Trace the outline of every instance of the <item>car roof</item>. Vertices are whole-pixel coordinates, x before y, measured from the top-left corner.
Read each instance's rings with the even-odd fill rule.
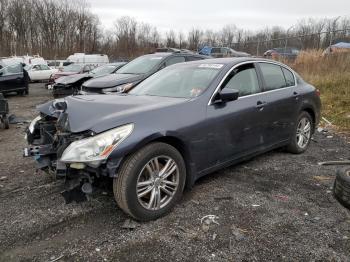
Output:
[[[183,63],[180,64],[187,65],[206,64],[222,64],[230,66],[233,66],[240,63],[249,62],[262,62],[260,61],[267,62],[272,62],[274,63],[283,65],[284,64],[274,60],[273,60],[261,58],[245,57],[230,57],[226,58],[212,58],[204,60],[200,60]]]

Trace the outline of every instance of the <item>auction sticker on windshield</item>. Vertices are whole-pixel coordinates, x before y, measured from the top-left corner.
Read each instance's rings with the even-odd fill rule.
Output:
[[[208,68],[219,69],[223,67],[223,64],[201,64],[197,67],[202,68]]]

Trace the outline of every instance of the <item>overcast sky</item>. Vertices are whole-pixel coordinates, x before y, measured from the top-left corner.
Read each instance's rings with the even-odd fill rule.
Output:
[[[196,27],[204,29],[210,28],[214,30],[219,29],[228,24],[234,24],[241,28],[253,30],[261,29],[267,26],[271,26],[278,25],[287,28],[303,18],[311,17],[315,18],[330,17],[336,17],[340,15],[350,15],[350,0],[295,0],[291,1],[285,0],[218,0],[211,1],[205,0],[175,0],[171,1],[161,0],[88,0],[91,4],[92,11],[99,16],[103,26],[106,28],[112,27],[114,21],[119,17],[127,15],[133,17],[138,21],[146,22],[157,27],[163,33],[171,29],[178,31],[188,32],[191,28]]]

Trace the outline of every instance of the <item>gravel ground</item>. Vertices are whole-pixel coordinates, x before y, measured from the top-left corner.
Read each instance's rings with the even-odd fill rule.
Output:
[[[318,161],[347,159],[350,155],[350,140],[335,134],[317,133],[308,151],[301,155],[292,155],[279,150],[268,153],[246,162],[210,175],[199,180],[191,191],[185,192],[183,199],[169,215],[152,222],[135,224],[135,229],[126,229],[122,226],[128,218],[117,206],[114,201],[112,192],[109,188],[98,192],[90,201],[66,205],[60,193],[62,189],[62,182],[41,172],[37,172],[32,159],[23,159],[21,149],[26,145],[23,138],[25,125],[12,125],[10,130],[0,130],[0,261],[183,261],[350,261],[350,212],[339,204],[331,193],[336,167],[318,166]],[[36,114],[35,105],[51,99],[48,91],[43,88],[43,84],[32,84],[29,97],[9,96],[10,109],[12,113],[31,120]],[[207,215],[216,215],[218,223],[201,224],[201,218]]]

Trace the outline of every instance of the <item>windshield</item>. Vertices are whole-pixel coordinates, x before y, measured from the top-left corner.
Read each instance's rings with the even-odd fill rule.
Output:
[[[107,75],[105,74],[110,74],[115,70],[116,66],[112,65],[104,65],[106,66],[101,66],[92,70],[90,73],[91,74],[96,76]]]
[[[0,68],[0,72],[1,76],[9,75],[18,74],[23,72],[23,68],[22,64],[16,63],[18,64],[13,64],[5,67],[1,69]]]
[[[82,65],[72,64],[67,66],[66,66],[61,70],[64,72],[79,72],[81,71],[83,66]]]
[[[189,98],[198,96],[206,90],[218,73],[223,65],[216,65],[216,68],[209,64],[197,64],[193,66],[170,67],[162,70],[153,75],[141,83],[128,93],[132,95],[145,95],[166,97],[185,98]]]
[[[145,55],[147,56],[142,56],[135,59],[130,62],[117,71],[117,73],[126,74],[144,74],[148,72],[157,65],[159,65],[162,61],[164,57],[163,56]]]

